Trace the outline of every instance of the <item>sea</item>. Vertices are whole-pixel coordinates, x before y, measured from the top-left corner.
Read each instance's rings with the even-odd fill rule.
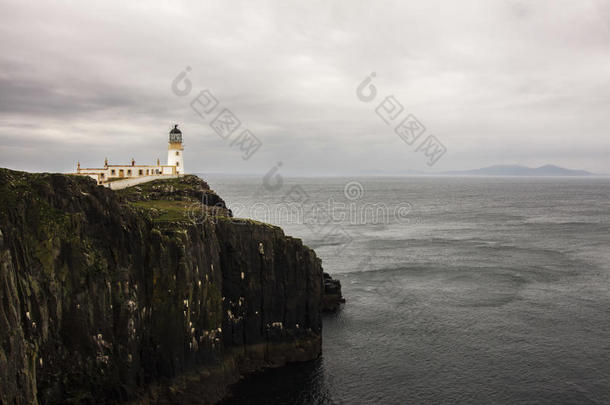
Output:
[[[610,404],[610,179],[587,177],[570,178],[456,177],[272,178],[202,175],[238,217],[247,217],[281,226],[287,235],[300,238],[321,257],[325,271],[341,281],[346,303],[336,314],[324,315],[323,354],[318,360],[262,372],[234,385],[225,404]]]

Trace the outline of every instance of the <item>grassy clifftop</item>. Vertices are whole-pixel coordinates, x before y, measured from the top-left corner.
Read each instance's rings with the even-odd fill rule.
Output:
[[[139,208],[145,213],[149,215],[153,221],[160,223],[199,222],[203,216],[229,218],[233,215],[226,207],[225,203],[209,186],[205,181],[194,175],[188,175],[172,179],[161,179],[120,190],[116,192],[134,207]]]

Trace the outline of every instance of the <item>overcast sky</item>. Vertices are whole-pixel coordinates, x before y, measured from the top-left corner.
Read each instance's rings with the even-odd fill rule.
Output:
[[[167,131],[178,122],[184,134],[186,170],[193,172],[263,173],[280,161],[285,174],[323,175],[400,173],[407,170],[439,171],[515,163],[536,166],[550,163],[598,172],[610,173],[610,2],[605,0],[551,1],[480,0],[476,1],[242,1],[145,2],[127,1],[63,1],[43,2],[3,0],[0,4],[0,166],[31,171],[72,171],[79,159],[84,166],[99,167],[107,156],[111,163],[124,163],[134,157],[140,165],[166,159]],[[426,156],[413,145],[408,145],[393,130],[397,121],[387,125],[374,110],[390,94],[404,106],[404,115],[413,114],[427,129],[419,142],[432,133],[448,150],[433,167],[428,166]],[[242,124],[228,139],[221,139],[208,124],[222,108],[229,108]],[[215,111],[203,119],[191,109],[190,101],[206,88],[221,102]],[[246,128],[262,141],[260,149],[246,161],[232,140]],[[365,103],[356,96],[357,86],[373,71],[377,97]],[[182,97],[173,93],[172,81],[188,66],[192,92]]]

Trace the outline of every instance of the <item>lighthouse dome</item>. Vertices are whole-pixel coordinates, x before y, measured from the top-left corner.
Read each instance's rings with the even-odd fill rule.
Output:
[[[169,135],[169,141],[173,143],[182,143],[182,132],[178,129],[178,125],[177,124],[170,130]]]

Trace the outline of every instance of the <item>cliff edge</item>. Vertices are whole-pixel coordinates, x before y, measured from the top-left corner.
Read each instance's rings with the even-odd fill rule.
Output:
[[[0,169],[0,404],[53,403],[214,403],[224,396],[227,386],[247,373],[263,368],[313,359],[321,354],[321,315],[324,305],[324,278],[320,259],[299,240],[286,236],[280,228],[248,220],[237,220],[204,181],[194,176],[155,181],[116,192],[100,186],[88,178],[55,174],[34,174]]]

